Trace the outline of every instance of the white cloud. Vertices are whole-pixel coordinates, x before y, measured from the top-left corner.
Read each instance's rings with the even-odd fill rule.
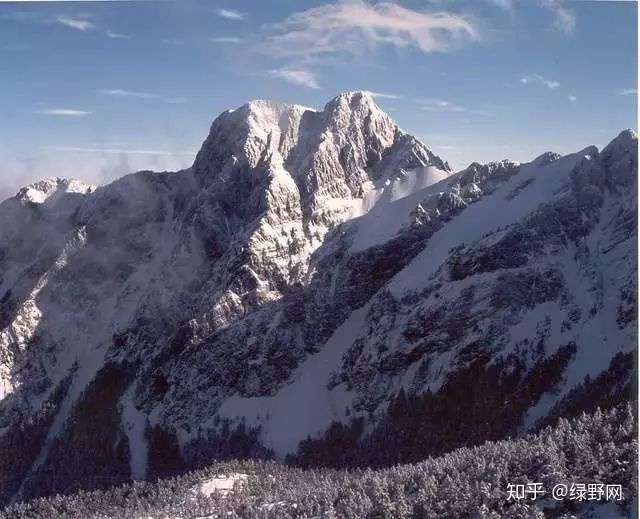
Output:
[[[637,95],[637,89],[627,88],[625,89],[621,89],[617,91],[618,95]]]
[[[64,16],[59,16],[55,19],[55,23],[57,23],[73,29],[85,32],[89,30],[95,29],[95,25],[91,21],[84,19],[72,18]]]
[[[395,100],[403,98],[402,97],[402,96],[395,94],[383,93],[371,91],[364,91],[367,93],[376,98],[383,99],[391,99]]]
[[[45,115],[64,116],[79,117],[83,117],[91,114],[93,112],[87,111],[74,109],[54,108],[48,109],[38,110],[34,113]]]
[[[554,27],[559,30],[567,34],[571,34],[575,30],[576,24],[576,18],[574,12],[564,6],[561,0],[542,0],[542,5],[550,11],[554,16]]]
[[[242,39],[237,37],[223,36],[219,37],[213,37],[209,39],[213,43],[221,43],[238,44],[242,42]]]
[[[282,68],[280,69],[272,69],[267,73],[272,77],[277,78],[285,81],[289,83],[313,89],[321,89],[314,74],[308,70],[302,69]]]
[[[426,53],[448,50],[456,40],[477,39],[478,35],[476,28],[470,21],[458,15],[445,12],[429,13],[412,10],[393,3],[383,2],[372,5],[362,0],[343,0],[334,4],[324,5],[293,14],[282,22],[271,26],[273,33],[266,42],[265,50],[281,56],[302,57],[312,57],[336,53],[359,54],[380,45],[389,45],[400,48],[414,47]]]
[[[115,97],[129,97],[145,99],[158,99],[161,97],[159,95],[151,93],[131,91],[122,89],[109,89],[105,90],[100,90],[99,93]]]
[[[428,111],[438,111],[461,112],[465,112],[466,110],[464,107],[457,105],[445,100],[437,99],[417,99],[416,101],[418,104],[420,109]]]
[[[419,109],[432,112],[449,112],[464,113],[483,116],[491,116],[492,114],[485,110],[467,108],[447,100],[428,98],[419,98],[414,100]]]
[[[577,97],[573,95],[569,95],[568,98],[571,103],[572,101],[572,103],[577,101]]]
[[[115,144],[92,144],[76,147],[55,146],[30,148],[22,151],[13,143],[0,136],[0,164],[2,164],[2,175],[0,175],[0,201],[7,197],[12,196],[22,187],[38,180],[49,177],[73,177],[92,184],[103,184],[129,173],[143,170],[166,171],[176,171],[189,167],[192,163],[196,152],[182,149],[173,151],[170,138],[165,148],[164,142],[156,147],[127,149]]]
[[[447,5],[461,5],[466,7],[470,4],[478,4],[482,6],[478,10],[486,10],[486,4],[489,4],[502,10],[511,16],[513,22],[518,15],[519,9],[523,6],[529,7],[531,3],[547,10],[551,15],[553,19],[553,28],[567,34],[573,33],[577,24],[575,12],[566,5],[570,3],[583,2],[636,2],[639,0],[481,0],[475,0],[472,2],[469,0],[426,0],[427,3],[439,7]]]
[[[525,75],[521,76],[520,81],[523,85],[534,84],[538,84],[543,85],[550,89],[556,89],[560,84],[559,82],[546,78],[538,74],[531,75]]]
[[[131,39],[131,36],[125,34],[119,33],[109,30],[107,30],[105,34],[110,38],[113,39],[120,39],[127,40]]]
[[[158,100],[172,104],[178,104],[186,102],[186,98],[182,97],[166,97],[158,94],[146,92],[133,91],[122,89],[104,89],[97,92],[103,95],[107,95],[113,97]]]
[[[239,21],[245,19],[245,14],[241,12],[234,10],[221,8],[216,10],[217,15],[226,19]]]
[[[58,24],[78,31],[85,32],[99,30],[99,27],[85,16],[77,17],[72,17],[64,15],[60,15],[54,18],[45,16],[35,11],[19,11],[0,14],[0,19],[8,20],[18,22],[24,22],[42,24]],[[52,2],[55,1],[62,2],[66,1],[73,2],[91,1],[102,2],[137,1],[147,1],[145,0],[6,0],[7,1],[27,2],[32,1]],[[111,39],[129,40],[132,36],[107,29],[99,31]],[[0,0],[0,4],[4,1]]]
[[[91,21],[84,18],[74,18],[66,16],[58,16],[53,21],[58,24],[83,32],[98,30],[98,27]],[[101,31],[109,38],[113,39],[130,40],[132,36],[117,32],[107,29],[108,30]],[[123,0],[102,0],[105,1],[125,1]]]

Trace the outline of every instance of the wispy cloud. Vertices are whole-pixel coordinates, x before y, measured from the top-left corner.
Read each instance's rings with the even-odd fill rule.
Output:
[[[77,30],[84,32],[91,30],[96,28],[95,24],[89,20],[77,18],[73,18],[65,16],[59,16],[54,19],[55,23]]]
[[[112,39],[116,39],[127,40],[132,39],[130,35],[107,29],[101,28],[86,15],[82,16],[75,16],[59,15],[54,17],[48,16],[36,11],[17,11],[0,14],[0,19],[23,23],[46,24],[57,24],[83,33],[94,32],[101,33]],[[79,2],[88,1],[108,2],[131,1],[145,1],[143,0],[22,0],[23,2],[28,1],[54,2],[75,1]],[[0,0],[1,3],[5,0]]]
[[[109,39],[131,40],[131,36],[108,29],[104,30],[99,29],[93,22],[85,18],[62,16],[58,16],[52,21],[55,23],[82,32],[94,31],[103,32]],[[111,1],[125,1],[123,0],[108,0]]]
[[[531,75],[525,75],[521,76],[520,81],[523,85],[534,84],[543,85],[550,89],[555,89],[559,87],[560,83],[556,81],[548,79],[538,74]]]
[[[576,28],[577,22],[576,16],[573,10],[566,6],[572,2],[637,2],[637,0],[483,0],[484,5],[489,4],[498,8],[509,14],[513,21],[518,15],[519,7],[525,6],[528,8],[532,5],[537,6],[547,11],[553,18],[553,28],[566,34],[570,34],[574,32]],[[425,0],[429,3],[435,6],[442,6],[446,4],[469,4],[463,0]],[[480,0],[475,0],[473,3],[481,4]]]
[[[575,30],[576,24],[576,18],[574,12],[564,5],[564,0],[539,0],[541,6],[550,12],[554,16],[553,27],[567,34],[571,34]],[[518,0],[484,0],[487,2],[501,8],[509,13],[513,16],[516,10]],[[528,0],[527,2],[520,2],[520,4],[534,3]],[[589,2],[594,0],[585,0]]]
[[[449,112],[466,113],[474,115],[487,116],[493,115],[489,111],[465,107],[447,100],[428,98],[419,98],[414,100],[419,109],[432,112]]]
[[[210,38],[210,42],[214,43],[229,44],[237,44],[242,43],[242,39],[238,37],[226,36],[221,36],[219,37],[212,37]]]
[[[59,146],[44,146],[40,148],[49,151],[60,151],[84,153],[118,154],[145,155],[172,156],[195,155],[197,150],[185,151],[150,150],[138,149],[114,148],[90,147]]]
[[[542,5],[554,15],[554,27],[562,32],[566,34],[570,34],[574,32],[576,25],[576,18],[573,11],[564,6],[562,0],[542,0]]]
[[[182,103],[186,102],[186,98],[182,97],[169,97],[154,93],[134,91],[119,88],[117,89],[105,89],[97,91],[102,95],[120,98],[133,98],[140,99],[159,100],[167,103],[174,104]]]
[[[629,95],[637,95],[637,89],[630,88],[627,88],[623,89],[619,89],[617,92],[618,95],[624,95],[622,96]]]
[[[397,94],[383,93],[372,91],[364,91],[367,93],[376,98],[383,99],[390,99],[395,100],[400,99],[403,97]]]
[[[268,72],[269,76],[280,79],[292,84],[302,86],[313,89],[320,89],[317,79],[311,71],[304,69],[281,68],[279,69],[273,69]]]
[[[82,117],[87,116],[92,114],[92,112],[83,110],[72,109],[62,108],[50,108],[48,109],[36,110],[35,113],[43,115],[63,116],[78,117]]]
[[[569,101],[573,103],[577,101],[577,97],[574,95],[569,95],[568,97]]]
[[[144,92],[140,92],[132,91],[121,89],[107,89],[105,90],[100,90],[99,93],[105,95],[116,97],[130,97],[144,99],[158,99],[161,97],[157,94],[150,93]]]
[[[393,3],[385,2],[371,4],[362,0],[349,0],[313,8],[292,14],[282,22],[271,26],[272,34],[266,42],[265,49],[280,56],[299,57],[316,57],[333,53],[360,54],[379,45],[389,45],[400,48],[413,47],[426,53],[448,50],[456,40],[479,38],[476,27],[464,17],[446,12],[428,13],[409,9]]]
[[[226,19],[231,20],[239,21],[245,19],[245,14],[241,12],[234,10],[221,8],[216,10],[217,15]]]
[[[105,33],[109,38],[114,39],[120,39],[127,40],[131,39],[131,36],[125,34],[119,33],[109,30],[108,29]]]
[[[464,112],[467,110],[465,108],[456,104],[450,102],[446,100],[436,99],[424,99],[415,99],[420,109],[428,111],[439,111],[460,112]]]
[[[2,169],[0,176],[0,200],[13,195],[22,187],[45,177],[66,177],[70,175],[87,183],[102,185],[131,172],[144,170],[165,171],[176,171],[189,167],[193,162],[197,149],[189,145],[180,146],[171,139],[152,143],[131,143],[128,138],[126,144],[115,136],[107,142],[66,142],[57,140],[48,142],[54,146],[42,149],[40,145],[35,148],[23,149],[14,145],[6,133],[0,132],[0,162]],[[83,124],[83,119],[76,119],[76,123]],[[77,148],[74,152],[68,148]],[[70,146],[55,146],[66,144]]]

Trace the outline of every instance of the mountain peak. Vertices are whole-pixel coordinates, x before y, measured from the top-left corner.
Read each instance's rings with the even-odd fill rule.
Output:
[[[546,151],[534,159],[531,163],[536,166],[540,167],[545,166],[561,158],[561,154],[551,151]]]
[[[615,183],[620,183],[624,185],[630,185],[634,183],[637,172],[638,138],[636,132],[630,129],[624,130],[607,145],[602,151],[601,155],[602,159],[609,169],[609,173],[611,180]]]
[[[618,136],[618,137],[622,137],[627,138],[633,140],[637,140],[638,136],[636,132],[632,129],[628,128],[629,129],[622,130]]]
[[[638,135],[634,130],[630,129],[625,129],[620,132],[605,148],[603,152],[608,149],[619,148],[629,148],[633,146],[637,146]]]
[[[338,123],[354,117],[358,120],[363,121],[367,118],[373,116],[379,120],[384,120],[387,126],[396,126],[389,116],[377,105],[371,93],[366,91],[352,91],[342,93],[332,99],[325,105],[324,112],[329,119],[333,119]]]
[[[327,103],[326,107],[343,106],[347,106],[353,108],[360,106],[364,106],[380,110],[375,102],[372,94],[368,91],[347,91],[337,95]]]
[[[621,156],[624,155],[635,152],[637,155],[638,137],[635,131],[631,129],[625,129],[618,134],[602,151],[603,156],[611,160],[611,159],[615,160]]]
[[[362,196],[362,185],[385,156],[398,155],[400,147],[407,159],[401,162],[408,167],[420,167],[432,165],[443,168],[443,163],[414,138],[410,143],[393,120],[377,106],[371,93],[366,91],[352,91],[342,93],[330,100],[321,111],[298,105],[258,99],[245,104],[236,110],[223,112],[213,123],[209,134],[196,158],[193,171],[207,184],[216,178],[231,179],[247,167],[251,170],[266,165],[271,159],[282,165],[293,178],[307,175],[310,167],[318,171],[326,169],[319,179],[321,186],[314,180],[309,180],[309,189],[322,191],[332,177],[333,187],[344,184],[335,195]],[[409,161],[412,156],[423,158]]]
[[[237,116],[252,116],[257,117],[276,114],[279,115],[290,112],[295,113],[301,113],[307,111],[315,112],[316,110],[312,108],[297,104],[296,104],[264,99],[254,99],[246,103],[236,110],[229,110],[228,113],[233,113]]]
[[[16,199],[22,202],[29,202],[38,204],[42,204],[46,202],[50,199],[62,193],[69,193],[88,194],[95,190],[96,186],[86,184],[78,180],[72,178],[56,177],[51,177],[33,183],[21,188],[15,196]]]

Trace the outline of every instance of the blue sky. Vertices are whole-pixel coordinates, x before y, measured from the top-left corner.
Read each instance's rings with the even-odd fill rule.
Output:
[[[623,128],[637,128],[636,2],[536,0],[404,0],[389,4],[354,0],[335,2],[289,0],[220,2],[213,0],[77,2],[0,2],[0,197],[7,196],[29,181],[50,176],[71,176],[99,184],[137,169],[172,170],[190,165],[214,118],[222,111],[259,97],[320,107],[342,90],[368,90],[376,93],[378,102],[406,132],[413,133],[457,169],[474,162],[507,158],[526,161],[549,149],[566,154],[592,144],[602,147]]]

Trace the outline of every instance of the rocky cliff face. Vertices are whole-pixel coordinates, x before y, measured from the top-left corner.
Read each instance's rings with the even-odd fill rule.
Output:
[[[258,100],[218,116],[191,169],[175,173],[138,172],[99,189],[60,179],[33,184],[0,205],[0,458],[0,491],[4,500],[98,486],[174,472],[212,458],[277,455],[308,464],[316,451],[328,454],[321,463],[332,463],[328,446],[339,422],[358,456],[353,463],[381,464],[370,451],[402,396],[404,404],[436,417],[431,430],[413,436],[425,442],[411,451],[413,458],[464,443],[516,434],[564,408],[586,376],[596,378],[633,349],[636,329],[636,215],[637,136],[625,131],[600,153],[594,146],[564,158],[550,152],[525,165],[511,162],[472,165],[457,174],[415,138],[403,133],[366,93],[342,93],[321,111]],[[462,418],[468,433],[437,444]],[[609,391],[619,393],[623,380]]]

